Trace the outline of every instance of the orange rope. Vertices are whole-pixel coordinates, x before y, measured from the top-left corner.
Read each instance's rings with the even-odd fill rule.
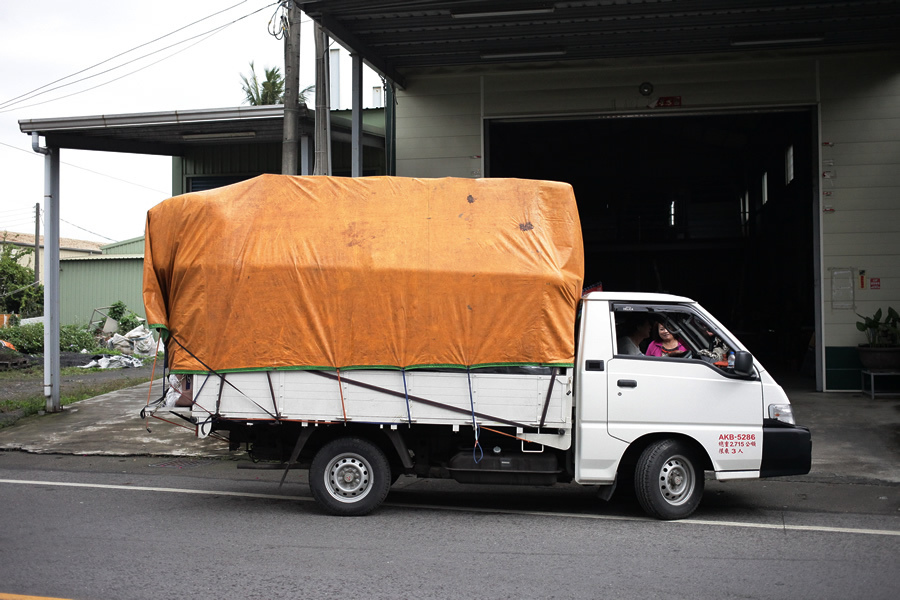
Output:
[[[481,426],[481,430],[482,429],[498,434],[505,436],[510,437],[517,440],[529,443],[537,443],[526,439],[518,437],[514,435],[510,434],[497,430],[492,429],[487,427]]]
[[[147,406],[149,406],[152,392],[153,381],[155,377],[155,369],[158,357],[159,351],[159,345],[162,338],[158,338],[157,343],[156,351],[154,359],[151,373],[150,388],[148,389]]]
[[[339,390],[341,399],[343,418],[346,424],[347,418],[345,404],[342,387],[342,384],[340,378],[340,368],[337,369],[337,374],[339,386]]]
[[[156,363],[158,358],[159,350],[159,345],[162,338],[158,338],[157,343],[156,351],[153,364],[151,375],[150,385],[148,391],[148,395],[146,405],[149,408],[151,395],[152,395],[153,381],[155,377],[155,371]],[[149,430],[149,417],[145,417],[145,428]]]

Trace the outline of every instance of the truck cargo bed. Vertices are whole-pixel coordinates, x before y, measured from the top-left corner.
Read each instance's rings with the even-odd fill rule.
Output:
[[[544,420],[543,427],[560,430],[571,428],[572,401],[570,369],[558,369],[559,375],[550,374],[548,369],[541,369],[548,374],[520,374],[382,370],[322,371],[271,371],[194,375],[194,417],[200,423],[211,415],[230,420],[269,420],[395,424],[411,423],[472,425],[474,419],[480,425],[536,427]],[[202,438],[207,432],[200,427],[198,433]]]

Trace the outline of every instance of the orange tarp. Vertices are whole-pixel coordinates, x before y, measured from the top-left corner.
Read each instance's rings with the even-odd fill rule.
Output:
[[[176,371],[306,368],[473,366],[493,364],[571,364],[574,360],[574,318],[583,280],[583,252],[580,226],[572,187],[564,183],[508,179],[453,179],[298,177],[266,174],[234,185],[170,198],[147,212],[143,294],[149,324],[168,331],[178,343],[169,343],[170,366]]]

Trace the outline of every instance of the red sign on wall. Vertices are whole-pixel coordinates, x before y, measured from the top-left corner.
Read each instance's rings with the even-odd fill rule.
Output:
[[[869,281],[869,285],[870,289],[880,289],[880,278],[870,278]]]
[[[682,106],[682,100],[681,96],[670,96],[666,97],[661,97],[657,100],[656,107],[678,107]]]

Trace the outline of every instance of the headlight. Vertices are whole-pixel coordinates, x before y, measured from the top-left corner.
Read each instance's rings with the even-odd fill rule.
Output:
[[[792,408],[791,404],[773,404],[768,407],[769,418],[778,420],[790,424],[795,424]]]

